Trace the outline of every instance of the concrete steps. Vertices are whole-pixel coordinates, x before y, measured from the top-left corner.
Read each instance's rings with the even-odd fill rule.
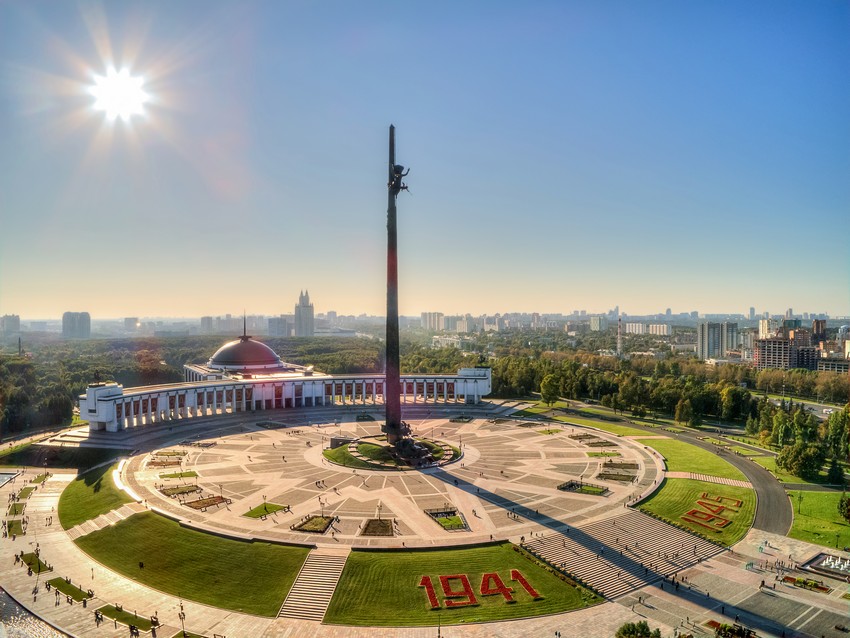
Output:
[[[613,599],[645,586],[662,578],[676,573],[723,551],[720,546],[634,510],[628,510],[618,517],[594,522],[562,533],[555,533],[533,538],[525,543],[525,547],[567,573],[573,575],[609,599]]]
[[[329,605],[348,557],[349,551],[346,547],[345,551],[317,549],[310,552],[280,610],[279,617],[294,618],[321,622]]]

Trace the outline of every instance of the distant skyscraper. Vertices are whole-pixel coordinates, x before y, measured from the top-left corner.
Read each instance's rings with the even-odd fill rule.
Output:
[[[138,317],[126,317],[124,320],[124,327],[125,331],[132,332],[136,331],[139,325],[139,321]]]
[[[755,320],[756,314],[756,312],[754,307],[750,307],[748,316],[749,320]]]
[[[90,313],[86,312],[64,312],[62,322],[62,333],[64,338],[73,338],[86,339],[90,337],[91,329]]]
[[[792,319],[794,318],[793,309],[789,307],[786,311],[785,316],[786,319]]]
[[[314,335],[314,307],[310,300],[308,291],[304,291],[300,294],[298,303],[295,307],[294,318],[294,331],[296,337],[309,337]]]
[[[200,320],[200,330],[202,334],[213,334],[213,316],[202,316]]]
[[[722,357],[723,349],[721,344],[723,336],[720,323],[706,322],[699,322],[697,329],[697,357],[701,360],[714,359]]]

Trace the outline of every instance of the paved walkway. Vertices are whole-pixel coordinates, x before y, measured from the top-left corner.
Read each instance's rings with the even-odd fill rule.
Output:
[[[80,524],[68,530],[68,534],[73,541],[80,537],[115,524],[137,513],[146,511],[146,508],[141,504],[135,502],[123,505],[117,509]]]
[[[752,484],[747,481],[726,478],[706,475],[697,473],[685,472],[667,472],[665,476],[668,478],[678,478],[698,480],[705,482],[727,485],[752,489]]]

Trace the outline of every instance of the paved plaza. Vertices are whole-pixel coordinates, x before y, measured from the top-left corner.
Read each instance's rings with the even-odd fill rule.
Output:
[[[379,435],[379,422],[366,420],[362,409],[291,410],[257,415],[246,413],[133,429],[114,435],[75,431],[53,438],[54,445],[110,445],[135,450],[115,477],[138,501],[64,532],[54,519],[60,493],[75,476],[58,470],[27,501],[27,535],[3,539],[0,555],[0,584],[23,605],[73,636],[126,636],[128,628],[108,622],[95,626],[91,608],[118,601],[141,614],[156,613],[163,624],[155,635],[171,637],[181,629],[178,617],[182,604],[187,629],[209,637],[386,636],[436,636],[436,628],[354,628],[320,624],[350,550],[360,548],[425,548],[470,545],[497,540],[520,541],[555,565],[562,563],[610,600],[585,610],[525,620],[441,628],[442,636],[563,636],[610,637],[623,622],[646,619],[666,636],[690,623],[696,635],[713,635],[704,623],[711,620],[731,622],[736,616],[760,630],[758,635],[846,635],[835,628],[847,614],[846,583],[836,582],[830,595],[802,591],[774,581],[773,561],[801,564],[824,549],[754,530],[730,552],[649,517],[627,506],[653,491],[664,476],[663,459],[643,444],[587,427],[511,419],[511,406],[496,403],[471,411],[472,421],[453,422],[457,410],[418,406],[405,409],[415,435],[436,439],[462,449],[462,458],[445,466],[409,471],[352,470],[328,462],[321,453],[333,437]],[[312,550],[277,618],[266,618],[213,608],[166,594],[106,569],[79,550],[72,540],[146,510],[157,511],[188,526],[228,536],[306,545]],[[95,590],[88,609],[47,594],[38,575],[31,575],[12,559],[37,547],[54,572]],[[446,532],[426,511],[450,506],[465,518],[468,530]],[[313,515],[334,516],[333,526],[323,534],[296,531],[292,526]],[[365,521],[377,518],[393,520],[392,537],[363,536]],[[603,496],[559,489],[568,480],[603,488]],[[35,475],[32,468],[0,489],[7,498]],[[265,503],[287,506],[267,516],[250,519],[243,514]],[[225,500],[202,511],[183,503],[203,496]],[[183,485],[197,485],[198,491],[169,498],[160,490]],[[166,473],[196,472],[197,477],[163,478]]]

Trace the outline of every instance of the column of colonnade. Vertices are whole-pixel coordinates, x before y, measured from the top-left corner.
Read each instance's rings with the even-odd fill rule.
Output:
[[[116,419],[115,426],[118,430],[172,420],[204,416],[227,415],[229,405],[231,412],[268,409],[267,401],[271,401],[271,409],[277,409],[277,387],[281,388],[280,407],[295,406],[297,393],[296,382],[280,382],[271,384],[270,399],[266,399],[270,387],[260,384],[252,388],[251,399],[248,399],[248,389],[245,385],[217,386],[210,388],[158,392],[121,398],[116,404],[121,406],[121,417]],[[386,390],[381,379],[375,378],[301,381],[301,407],[319,406],[317,392],[321,393],[321,405],[378,405],[379,383],[382,395]],[[481,399],[479,379],[415,377],[401,380],[402,399],[406,404],[410,397],[410,384],[412,384],[413,403],[417,404],[421,393],[423,403],[458,403],[463,399],[478,405]],[[229,402],[227,396],[228,390],[232,394]],[[449,383],[454,386],[450,394]],[[237,401],[237,392],[242,394]],[[433,386],[429,392],[428,383]],[[171,408],[172,397],[175,403]],[[179,405],[183,397],[183,406]]]

